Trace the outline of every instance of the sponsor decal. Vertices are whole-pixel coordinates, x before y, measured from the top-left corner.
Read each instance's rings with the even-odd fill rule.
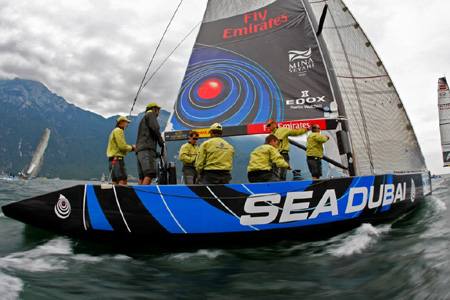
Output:
[[[314,62],[311,56],[312,56],[312,51],[310,47],[308,50],[304,51],[292,50],[288,52],[289,60],[289,72],[292,73],[299,74],[297,75],[302,76],[306,75],[307,71],[313,68],[314,68]]]
[[[308,90],[300,92],[302,93],[300,97],[296,99],[289,99],[285,100],[285,104],[291,109],[316,109],[318,108],[324,110],[325,112],[329,112],[330,108],[326,105],[328,101],[324,98],[327,96],[312,96],[310,95]]]
[[[202,128],[204,129],[194,129],[199,135],[200,138],[203,138],[210,137],[209,130],[211,129],[207,128]]]
[[[286,13],[284,13],[279,16],[273,18],[269,18],[267,9],[263,11],[257,11],[246,14],[243,15],[243,21],[245,25],[237,28],[230,28],[224,29],[223,34],[223,38],[225,39],[237,37],[250,35],[261,32],[271,29],[276,28],[288,21],[288,17]]]
[[[341,217],[345,214],[352,214],[352,217],[365,209],[375,209],[381,207],[385,210],[389,209],[391,204],[400,201],[405,201],[406,197],[406,182],[396,184],[381,184],[379,188],[379,198],[374,200],[375,186],[365,187],[356,187],[350,188],[348,194],[347,205],[339,208],[336,193],[334,189],[328,189],[323,193],[319,202],[315,208],[310,208],[310,200],[312,200],[315,193],[319,193],[322,191],[310,191],[288,192],[282,207],[275,205],[281,203],[281,194],[255,194],[248,197],[245,203],[244,210],[247,214],[242,215],[240,219],[240,224],[245,225],[259,225],[272,223],[279,217],[279,223],[293,222],[298,221],[315,219],[324,214]],[[411,201],[414,202],[416,193],[414,183],[412,180],[411,193]]]
[[[230,151],[230,148],[225,146],[224,142],[223,144],[222,142],[220,145],[215,147],[215,149],[222,151]]]
[[[413,179],[411,179],[411,202],[415,202],[414,201],[416,197],[416,191],[415,184]]]
[[[55,213],[59,218],[64,219],[68,218],[71,212],[71,206],[69,200],[61,194],[60,195],[58,201],[55,206],[54,209]]]
[[[279,122],[277,122],[277,127],[283,127],[291,129],[308,129],[314,124],[315,124],[319,125],[322,130],[328,129],[327,128],[325,119],[316,119],[314,120],[291,121]],[[249,134],[253,134],[270,133],[270,130],[266,127],[266,123],[260,123],[256,124],[249,124],[247,127],[247,133]]]
[[[439,104],[439,110],[449,110],[450,108],[450,103],[445,103],[447,104]]]

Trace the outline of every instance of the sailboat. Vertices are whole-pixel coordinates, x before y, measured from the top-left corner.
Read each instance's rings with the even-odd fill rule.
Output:
[[[179,246],[224,244],[235,245],[265,243],[288,239],[303,240],[319,239],[355,228],[364,223],[377,224],[395,219],[416,207],[431,191],[431,178],[412,126],[393,83],[373,47],[345,4],[339,0],[319,1],[293,0],[209,0],[201,27],[175,105],[164,134],[167,143],[187,139],[189,131],[194,129],[203,137],[207,137],[209,126],[214,123],[222,123],[225,138],[267,135],[266,120],[273,117],[280,127],[307,128],[317,123],[330,138],[324,147],[331,167],[339,175],[315,180],[309,179],[279,182],[200,185],[183,185],[167,179],[167,162],[162,161],[157,185],[143,186],[97,185],[79,185],[2,206],[4,214],[19,221],[57,233],[84,239],[146,243],[156,246],[171,245]]]
[[[443,157],[443,166],[446,167],[450,166],[450,94],[449,87],[445,76],[438,79],[438,97],[439,119],[439,124],[441,140],[442,151]]]
[[[50,129],[46,128],[42,137],[41,138],[37,148],[33,156],[30,164],[28,169],[26,165],[19,175],[20,178],[25,179],[31,179],[36,177],[41,169],[43,164],[44,157],[44,153],[47,147],[50,135]]]

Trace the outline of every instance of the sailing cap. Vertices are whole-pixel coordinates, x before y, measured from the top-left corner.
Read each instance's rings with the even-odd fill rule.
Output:
[[[122,121],[127,121],[125,122],[131,123],[131,121],[125,117],[124,116],[120,116],[116,121],[116,123],[118,123]]]
[[[219,123],[214,123],[212,126],[211,124],[210,131],[217,130],[222,131],[222,125]]]
[[[156,107],[160,109],[162,108],[162,107],[154,102],[150,102],[152,103],[149,103],[146,109],[146,111],[149,111],[152,107]]]

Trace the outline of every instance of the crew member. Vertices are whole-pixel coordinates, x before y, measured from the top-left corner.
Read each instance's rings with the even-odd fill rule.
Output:
[[[138,185],[150,185],[153,177],[155,179],[157,170],[156,165],[157,151],[157,143],[162,148],[164,143],[160,131],[160,127],[157,118],[162,107],[153,102],[148,104],[144,116],[139,125],[136,146],[137,161],[139,178]]]
[[[113,184],[121,184],[126,185],[128,176],[127,171],[125,164],[124,159],[128,152],[136,150],[136,145],[128,145],[125,140],[124,130],[126,129],[128,125],[131,121],[125,117],[121,115],[116,121],[116,127],[112,131],[110,135],[108,144],[106,154],[109,160],[109,164],[110,176]]]
[[[183,164],[183,168],[182,171],[185,184],[192,184],[196,183],[198,178],[198,174],[195,168],[195,163],[199,154],[199,147],[197,143],[199,135],[196,131],[191,131],[189,134],[189,141],[181,146],[179,154],[179,158]]]
[[[298,136],[304,134],[309,130],[305,129],[291,129],[283,127],[278,127],[275,119],[270,118],[266,122],[266,126],[272,133],[274,135],[279,139],[278,150],[288,164],[290,163],[289,150],[290,152],[290,146],[288,138],[290,136]],[[287,173],[286,169],[280,169],[280,181],[286,181],[286,173]]]
[[[202,143],[199,150],[199,156],[196,163],[196,169],[199,175],[201,184],[228,184],[232,178],[230,172],[232,170],[233,156],[235,151],[233,147],[221,137],[223,132],[221,124],[215,122],[210,128],[210,139]]]
[[[279,140],[275,135],[271,134],[265,138],[265,144],[258,147],[251,153],[250,157],[250,161],[247,169],[249,182],[265,182],[280,181],[279,174],[272,168],[274,163],[278,168],[283,169],[292,169],[282,156],[277,149],[278,144]]]
[[[319,125],[315,124],[311,128],[311,132],[307,139],[307,148],[306,152],[307,160],[308,167],[312,175],[313,179],[319,179],[322,175],[322,165],[321,161],[323,157],[323,144],[328,141],[329,137],[321,134],[320,132],[321,130]]]

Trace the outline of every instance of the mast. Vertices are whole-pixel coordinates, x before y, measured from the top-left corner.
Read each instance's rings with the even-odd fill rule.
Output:
[[[318,24],[309,1],[301,0],[307,11],[314,28],[316,28],[316,37],[324,57],[328,74],[333,92],[334,98],[337,104],[338,118],[337,120],[340,124],[340,130],[336,132],[337,140],[338,140],[339,154],[346,156],[346,162],[348,166],[348,171],[350,176],[356,176],[355,169],[353,162],[353,150],[351,144],[351,136],[349,132],[348,120],[342,96],[337,79],[325,41],[321,34],[329,5],[325,4],[320,19],[320,24]]]

